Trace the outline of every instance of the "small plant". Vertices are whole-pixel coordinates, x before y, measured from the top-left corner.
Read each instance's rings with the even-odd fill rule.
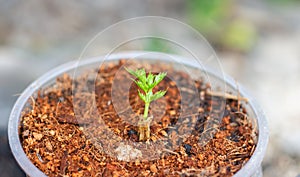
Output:
[[[148,115],[150,104],[153,101],[158,99],[162,97],[166,94],[167,91],[162,90],[158,91],[155,93],[153,93],[153,88],[159,84],[164,78],[167,74],[166,72],[158,73],[160,74],[155,75],[150,72],[149,72],[147,76],[146,73],[144,69],[138,69],[135,71],[125,68],[129,73],[137,78],[137,81],[136,79],[132,79],[136,84],[144,93],[143,93],[139,90],[138,89],[138,94],[141,99],[142,100],[143,100],[145,104],[143,117],[144,118],[139,120],[139,139],[140,141],[144,140],[148,140],[150,137],[150,123],[152,119]]]

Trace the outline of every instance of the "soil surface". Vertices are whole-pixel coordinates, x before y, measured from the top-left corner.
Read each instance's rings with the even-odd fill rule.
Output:
[[[24,109],[20,129],[20,137],[23,148],[29,159],[42,171],[49,176],[185,176],[231,176],[239,170],[248,161],[255,149],[256,145],[257,133],[254,129],[241,102],[233,99],[228,99],[218,96],[211,97],[211,86],[200,79],[191,78],[186,72],[174,70],[172,66],[166,64],[144,64],[132,62],[128,63],[121,61],[117,63],[107,63],[98,69],[84,72],[73,80],[67,73],[57,79],[56,83],[39,91],[36,97],[28,100],[32,105]],[[124,66],[132,68],[144,67],[146,71],[159,72],[168,72],[167,76],[153,91],[169,89],[164,97],[153,102],[150,107],[150,113],[153,117],[151,128],[151,136],[148,142],[138,142],[137,126],[138,118],[143,112],[144,105],[137,93],[137,86],[132,82],[130,74],[125,71]]]

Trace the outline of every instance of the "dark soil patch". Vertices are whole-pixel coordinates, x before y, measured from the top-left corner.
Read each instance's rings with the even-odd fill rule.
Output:
[[[150,113],[154,117],[151,127],[151,137],[149,142],[138,142],[137,127],[138,116],[142,114],[144,105],[137,95],[137,88],[130,79],[130,75],[122,68],[124,61],[117,63],[109,63],[97,70],[88,72],[73,80],[66,74],[58,78],[54,86],[40,90],[31,107],[24,110],[20,130],[20,136],[24,151],[32,162],[47,175],[54,176],[185,176],[196,174],[208,176],[231,176],[239,170],[250,158],[256,146],[255,138],[257,134],[253,129],[250,121],[247,117],[247,112],[237,101],[220,97],[212,97],[205,93],[211,88],[201,80],[195,80],[191,78],[184,72],[174,70],[171,66],[147,64],[145,69],[157,72],[168,71],[167,77],[158,85],[157,90],[169,89],[165,97],[152,103]],[[120,154],[117,149],[121,146],[133,148],[129,151],[138,151],[142,153],[135,158],[131,158],[124,161],[120,160]],[[140,66],[136,63],[132,63],[126,67],[135,66]],[[95,80],[90,76],[98,74]]]

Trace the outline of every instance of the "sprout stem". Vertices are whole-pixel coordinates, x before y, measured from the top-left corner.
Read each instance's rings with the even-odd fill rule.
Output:
[[[140,141],[145,140],[149,140],[150,136],[150,123],[152,119],[151,117],[151,120],[148,116],[149,108],[151,102],[158,99],[162,97],[166,94],[167,91],[160,90],[155,93],[152,92],[152,89],[162,81],[167,74],[166,72],[160,73],[156,75],[155,75],[150,72],[146,75],[145,69],[137,69],[136,71],[125,68],[129,73],[137,78],[138,79],[132,79],[136,84],[143,92],[142,93],[139,89],[138,92],[138,96],[144,101],[145,105],[144,111],[143,118],[140,118],[139,123],[139,139]]]
[[[146,121],[148,117],[148,114],[150,103],[146,102],[145,104],[144,115],[145,116],[143,116]]]

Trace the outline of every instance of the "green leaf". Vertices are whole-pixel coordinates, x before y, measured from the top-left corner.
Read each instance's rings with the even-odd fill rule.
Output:
[[[148,86],[144,84],[144,83],[139,80],[134,80],[134,81],[139,88],[140,88],[145,92],[149,91],[148,90]]]
[[[156,75],[154,80],[153,87],[152,88],[159,84],[164,78],[167,74],[168,73],[164,72],[162,73],[158,73],[160,74]]]
[[[136,77],[137,77],[137,76],[136,72],[130,69],[125,67],[125,70],[131,74],[132,75]]]
[[[141,90],[138,90],[138,94],[141,99],[145,102],[146,100],[146,98],[144,94],[139,91]]]
[[[144,69],[143,68],[141,69],[136,70],[137,76],[137,78],[145,84],[147,82],[146,73]]]
[[[154,80],[154,75],[150,72],[147,77],[147,85],[150,86],[153,84]],[[152,88],[153,88],[153,87],[152,86]]]
[[[152,95],[153,97],[153,93],[154,92],[150,91],[146,93],[146,101],[144,102],[150,103],[151,101]]]
[[[129,69],[125,67],[125,68],[127,71],[128,72],[132,75],[136,77],[141,81],[144,83],[146,83],[147,79],[146,77],[146,73],[144,69],[143,68],[141,69],[137,69],[136,71]]]
[[[151,96],[150,101],[153,101],[158,99],[162,97],[166,94],[167,91],[161,91],[161,90],[155,93],[155,94]]]

